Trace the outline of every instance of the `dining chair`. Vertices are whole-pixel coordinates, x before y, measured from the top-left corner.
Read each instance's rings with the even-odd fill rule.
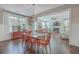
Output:
[[[26,33],[22,33],[22,47],[25,46],[23,45],[27,43],[28,45],[28,39],[26,35]]]
[[[45,47],[46,54],[47,52],[48,54],[47,47],[49,44],[50,52],[51,52],[50,42],[51,34],[52,33],[48,33],[47,35],[47,39],[41,39],[37,41],[37,45],[41,45]]]
[[[29,39],[28,36],[31,36],[32,31],[30,30],[26,30],[22,32],[22,47],[24,43],[25,44],[30,44],[28,43]]]
[[[33,46],[36,45],[37,40],[35,40],[35,38],[30,35],[29,37],[27,34],[28,42],[30,44],[30,48],[26,50],[29,51],[31,52],[29,53],[35,53],[35,50],[33,50]]]

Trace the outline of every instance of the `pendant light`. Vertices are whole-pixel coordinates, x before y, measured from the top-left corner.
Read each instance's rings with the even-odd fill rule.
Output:
[[[38,21],[37,20],[37,19],[35,15],[35,4],[32,4],[33,10],[33,15],[29,17],[29,21],[32,22]]]

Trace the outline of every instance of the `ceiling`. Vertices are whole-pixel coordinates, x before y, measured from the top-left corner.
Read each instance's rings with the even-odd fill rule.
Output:
[[[19,14],[27,16],[32,16],[33,14],[33,8],[32,4],[0,4],[0,7],[4,9],[5,10]],[[50,9],[53,9],[57,7],[62,6],[62,4],[36,4],[35,7],[35,14],[38,14],[46,11]]]

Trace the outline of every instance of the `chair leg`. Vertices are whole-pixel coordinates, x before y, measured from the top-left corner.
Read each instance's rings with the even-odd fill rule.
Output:
[[[23,40],[22,42],[22,49],[23,47]]]
[[[38,43],[37,45],[37,53],[39,53],[39,49],[40,45]]]
[[[22,43],[22,48],[24,46],[25,48],[26,42],[23,38]]]
[[[45,46],[41,45],[42,47],[42,53],[44,53],[44,48],[43,47]]]
[[[49,42],[50,53],[51,53],[51,47]]]
[[[46,55],[48,53],[47,50],[47,46],[45,46]]]
[[[41,44],[42,50],[42,54],[44,51],[43,46]]]

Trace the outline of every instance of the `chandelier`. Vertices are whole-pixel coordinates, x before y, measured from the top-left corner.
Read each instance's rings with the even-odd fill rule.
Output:
[[[32,22],[38,21],[37,20],[37,19],[35,15],[35,4],[32,4],[33,10],[33,15],[29,17],[29,21]]]

